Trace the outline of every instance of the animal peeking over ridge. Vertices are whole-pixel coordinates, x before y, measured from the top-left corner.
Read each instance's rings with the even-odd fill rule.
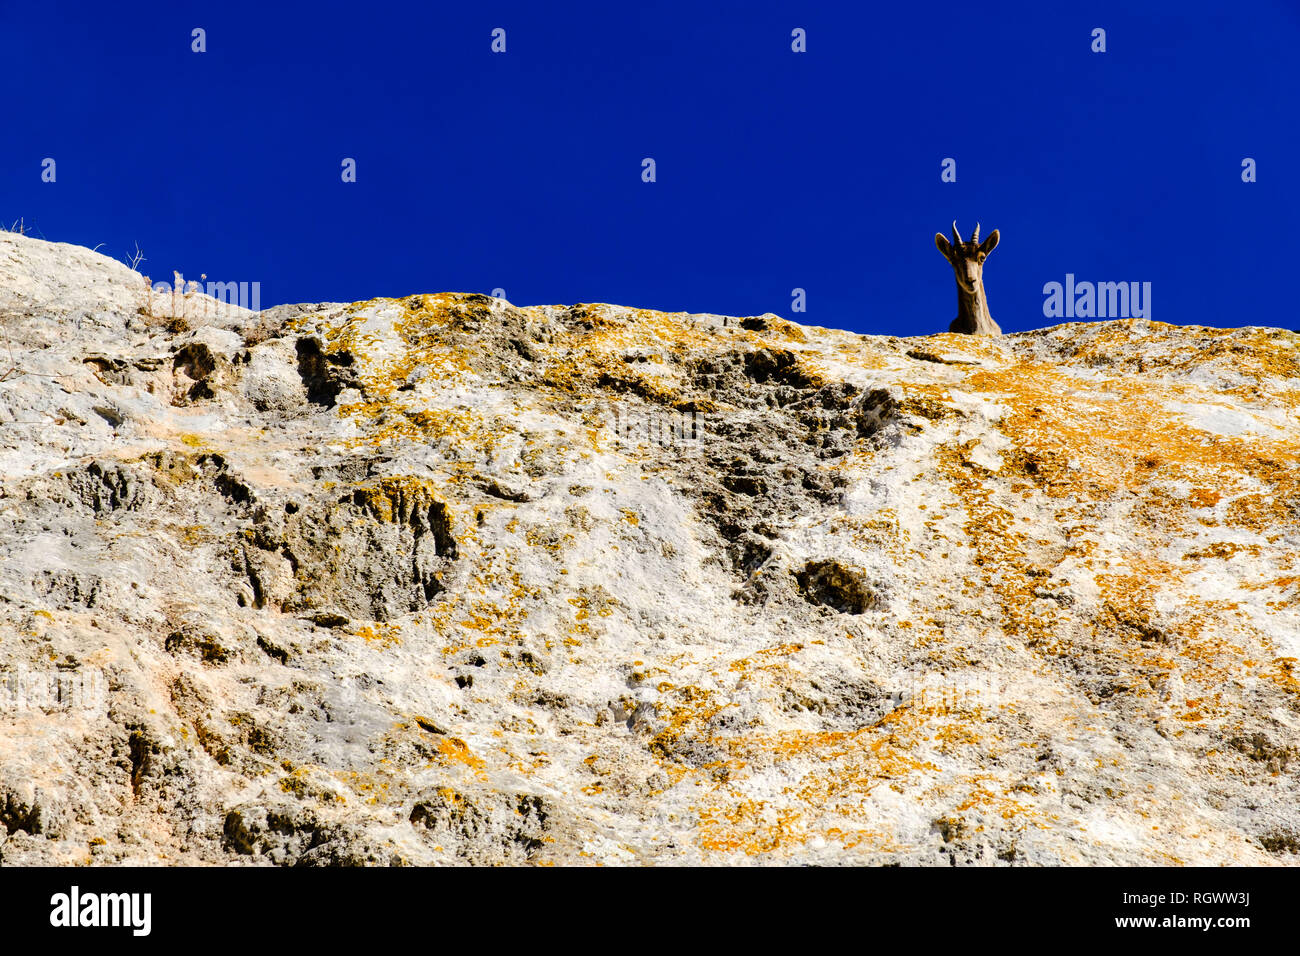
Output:
[[[969,242],[961,239],[954,220],[951,243],[943,234],[935,233],[936,247],[953,268],[957,284],[958,300],[958,315],[949,326],[949,332],[1000,336],[1001,330],[990,314],[982,276],[984,261],[1001,240],[998,229],[993,230],[983,242],[979,241],[980,226],[978,222]]]

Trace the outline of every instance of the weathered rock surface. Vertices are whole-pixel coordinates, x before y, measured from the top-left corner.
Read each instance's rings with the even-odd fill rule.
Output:
[[[604,305],[518,308],[477,295],[445,294],[245,312],[189,307],[182,320],[140,300],[140,276],[79,247],[0,234],[0,860],[5,863],[164,862],[308,865],[410,863],[1293,863],[1300,860],[1300,335],[1273,329],[1181,327],[1138,321],[1070,325],[1001,337],[870,338],[763,317],[668,314]]]

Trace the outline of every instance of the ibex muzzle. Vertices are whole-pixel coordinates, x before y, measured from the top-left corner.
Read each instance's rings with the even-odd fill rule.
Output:
[[[937,232],[934,243],[953,268],[957,284],[958,300],[958,315],[950,325],[949,332],[972,334],[1001,335],[1001,330],[989,312],[982,277],[983,264],[989,253],[998,245],[1000,234],[995,228],[981,244],[979,240],[980,227],[978,222],[970,241],[961,240],[954,220],[952,227],[952,242]]]

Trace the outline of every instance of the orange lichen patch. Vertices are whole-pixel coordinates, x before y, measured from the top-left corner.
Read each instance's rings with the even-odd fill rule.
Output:
[[[1198,719],[1231,717],[1231,708],[1223,702],[1218,689],[1230,681],[1245,679],[1251,668],[1247,649],[1253,643],[1262,652],[1264,635],[1254,634],[1246,622],[1234,620],[1240,615],[1238,602],[1209,600],[1181,594],[1176,609],[1159,613],[1156,598],[1161,583],[1140,573],[1132,575],[1097,575],[1101,599],[1094,621],[1096,640],[1063,642],[1059,651],[1078,664],[1086,661],[1100,672],[1129,675],[1124,680],[1115,682],[1107,693],[1121,693],[1136,700],[1146,698],[1146,712],[1156,717],[1181,704],[1170,696],[1171,681],[1175,681],[1197,701]],[[1176,589],[1178,577],[1175,573],[1165,581]]]
[[[470,370],[469,353],[465,346],[449,341],[449,333],[464,327],[466,321],[491,315],[489,306],[467,302],[467,296],[455,293],[411,296],[404,299],[376,299],[353,308],[343,321],[326,329],[326,338],[332,352],[346,351],[362,361],[367,390],[378,397],[401,385],[417,367],[430,370],[438,377],[452,377]],[[384,340],[373,328],[378,316],[385,314],[385,309],[394,313],[391,326],[403,347],[396,355],[379,357],[372,354],[373,348]]]
[[[593,610],[598,617],[603,618],[611,616],[619,605],[619,601],[598,585],[593,588],[580,588],[575,595],[566,599],[574,609],[574,623],[571,629],[573,635],[580,637],[589,636],[592,632],[591,614]]]
[[[641,349],[672,353],[682,357],[717,345],[716,339],[706,330],[691,327],[684,313],[673,314],[634,309],[624,310],[601,304],[583,305],[572,308],[586,320],[587,330],[559,335],[549,350],[551,356],[542,378],[543,385],[564,393],[586,393],[598,388],[631,393],[659,404],[674,405],[683,399],[669,379],[628,366],[621,357],[630,350]]]
[[[1177,719],[1186,722],[1202,722],[1207,718],[1204,712],[1205,702],[1201,697],[1180,702],[1183,711],[1172,715]]]
[[[801,822],[799,810],[790,807],[770,808],[765,801],[738,798],[721,806],[709,806],[699,810],[698,839],[700,846],[707,851],[724,852],[740,851],[750,855],[768,853],[785,846],[802,843],[807,835]],[[736,792],[733,788],[726,788],[733,796]]]
[[[412,442],[421,443],[446,442],[457,448],[494,448],[503,432],[469,410],[427,407],[415,400],[387,400],[367,400],[339,406],[340,413],[352,420],[358,427],[361,435],[341,441],[347,447],[373,446],[389,442]]]
[[[710,791],[709,801],[696,809],[700,816],[700,844],[706,849],[759,855],[802,843],[808,836],[812,818],[870,823],[871,812],[865,798],[882,782],[898,789],[918,773],[937,772],[936,766],[913,755],[925,717],[903,709],[891,713],[871,727],[852,732],[787,732],[743,735],[713,742],[725,745],[732,753],[732,779]],[[745,795],[744,781],[734,775],[755,760],[799,767],[809,766],[794,785],[783,791],[793,805],[777,809]]]
[[[312,799],[319,803],[330,803],[341,802],[341,797],[331,789],[327,789],[320,784],[318,775],[324,772],[322,768],[306,764],[295,769],[286,761],[281,765],[287,772],[278,782],[282,791],[304,799]]]
[[[1137,377],[1107,380],[1092,387],[1048,365],[1023,361],[1007,368],[974,370],[966,379],[969,387],[995,396],[1011,410],[1002,428],[1019,447],[1063,461],[1076,460],[1079,466],[1070,473],[1055,475],[1077,499],[1096,499],[1122,489],[1139,491],[1157,481],[1173,477],[1197,480],[1222,494],[1230,490],[1250,493],[1253,481],[1269,482],[1280,492],[1300,488],[1296,472],[1300,454],[1296,444],[1260,438],[1244,439],[1203,432],[1167,414],[1165,388]]]
[[[1042,811],[1035,805],[1016,798],[1013,794],[1023,792],[1014,788],[1006,790],[991,775],[975,775],[963,779],[953,787],[958,790],[969,788],[966,796],[957,803],[955,808],[958,813],[965,813],[973,810],[992,811],[1005,821],[1027,818],[1023,822],[1041,829],[1048,829],[1057,818],[1051,814],[1047,820],[1041,819]]]
[[[773,316],[765,319],[766,330],[775,335],[779,335],[788,340],[802,343],[806,343],[808,339],[802,328],[794,323]]]
[[[1259,382],[1269,379],[1294,379],[1300,372],[1300,357],[1293,334],[1280,329],[1246,328],[1215,328],[1199,326],[1177,326],[1135,319],[1124,319],[1091,324],[1074,331],[1071,341],[1071,360],[1098,368],[1119,364],[1127,370],[1154,376],[1164,370],[1182,371],[1208,366],[1243,375]]]
[[[416,509],[426,509],[433,505],[442,503],[437,495],[438,487],[431,479],[412,476],[394,476],[382,478],[372,483],[355,485],[352,490],[352,499],[355,504],[368,510],[377,520],[387,523],[408,521]]]
[[[473,348],[463,335],[457,336],[468,316],[487,314],[489,307],[470,301],[476,297],[447,293],[394,299],[377,299],[353,305],[343,318],[323,328],[324,352],[352,368],[364,398],[339,406],[339,413],[356,423],[361,435],[344,441],[352,447],[386,442],[447,440],[473,442],[493,438],[492,430],[466,409],[434,408],[414,393],[402,390],[417,371],[435,383],[455,380],[472,371]]]
[[[1159,596],[1182,592],[1191,561],[1262,555],[1262,546],[1253,542],[1212,544],[1192,551],[1179,567],[1134,553],[1109,556],[1089,534],[1097,518],[1096,506],[1114,507],[1117,494],[1134,497],[1126,509],[1137,537],[1152,541],[1151,555],[1193,519],[1187,509],[1220,507],[1226,524],[1262,532],[1298,524],[1291,503],[1300,497],[1300,448],[1294,440],[1229,437],[1202,431],[1165,411],[1169,400],[1196,401],[1199,391],[1137,376],[1087,381],[1047,364],[1025,361],[966,372],[967,387],[991,397],[1008,410],[1000,426],[1011,442],[997,471],[989,471],[974,458],[974,440],[937,449],[938,472],[951,487],[954,502],[965,512],[965,543],[974,553],[975,573],[963,583],[962,594],[991,597],[1005,630],[1047,659],[1092,659],[1098,668],[1138,665],[1138,683],[1127,691],[1154,693],[1164,671],[1200,685],[1244,675],[1243,656],[1232,648],[1243,639],[1265,640],[1235,602],[1179,598],[1170,608]],[[1065,616],[1055,602],[1039,599],[1055,567],[1065,563],[1064,577],[1076,576],[1104,558],[1112,570],[1098,577],[1099,603],[1093,622],[1099,642],[1064,635]],[[1133,340],[1129,327],[1099,329],[1089,344],[1101,356]],[[1034,526],[1060,528],[1059,539],[1022,532]],[[1271,332],[1257,342],[1245,335],[1250,348],[1273,348]],[[1218,713],[1212,696],[1204,697],[1202,714]],[[1286,372],[1290,357],[1262,362]],[[869,546],[872,535],[858,531],[856,543]],[[929,540],[939,536],[930,522]],[[1187,537],[1199,537],[1194,523]]]
[[[710,325],[697,325],[686,313],[662,313],[649,310],[617,308],[601,304],[581,304],[569,310],[582,321],[577,331],[558,334],[546,350],[548,357],[541,381],[543,386],[564,394],[596,394],[603,390],[637,396],[651,403],[683,411],[712,412],[722,407],[709,394],[685,386],[683,371],[693,357],[736,347],[737,342],[787,351],[782,344],[804,341],[801,328],[772,316],[745,319],[722,335]],[[806,350],[791,352],[799,374],[811,384],[825,384],[825,373]],[[656,360],[645,364],[629,361],[628,355],[637,352]],[[660,356],[672,357],[673,361],[657,361]]]
[[[1260,670],[1260,676],[1274,683],[1293,694],[1300,696],[1300,660],[1293,657],[1277,657],[1270,664]]]
[[[437,787],[437,794],[445,803],[453,819],[462,819],[473,808],[470,800],[463,794],[451,787]]]
[[[543,599],[542,588],[525,583],[518,567],[518,552],[511,547],[487,552],[477,552],[477,562],[455,593],[447,595],[427,611],[429,626],[448,642],[440,651],[447,656],[478,646],[495,643],[518,644],[525,636],[530,603]],[[476,527],[473,519],[464,521],[464,528]],[[462,547],[462,553],[468,558],[472,550]]]
[[[583,311],[592,330],[576,334],[584,345],[596,351],[613,353],[635,348],[658,348],[683,356],[717,345],[718,340],[710,328],[693,326],[688,313],[668,313],[645,309],[619,307],[601,303],[591,304],[583,303],[572,308]]]
[[[535,525],[529,527],[525,532],[525,542],[531,547],[544,549],[557,555],[575,542],[575,536],[570,533],[559,533],[553,528],[546,525]],[[514,527],[508,530],[514,531]]]
[[[979,743],[983,739],[981,735],[974,732],[969,726],[957,721],[952,721],[941,724],[936,728],[932,738],[940,744],[940,752],[947,754],[958,745],[971,745]]]
[[[1099,625],[1124,638],[1168,644],[1172,638],[1151,622],[1155,611],[1155,598],[1159,587],[1168,584],[1177,584],[1186,571],[1154,557],[1134,555],[1127,561],[1127,573],[1105,573],[1094,576],[1100,596],[1098,620]]]
[[[676,760],[679,747],[683,740],[689,737],[701,737],[710,738],[709,721],[725,707],[736,705],[717,703],[715,692],[693,685],[686,685],[674,689],[669,696],[671,703],[657,702],[655,708],[657,715],[665,721],[665,727],[650,740],[648,747],[651,753],[662,760]]]
[[[993,474],[972,459],[971,454],[977,439],[968,442],[934,449],[941,473],[949,479],[953,493],[962,504],[967,516],[963,526],[969,544],[975,552],[973,562],[982,577],[981,586],[991,592],[1001,613],[1003,628],[1007,634],[1021,635],[1030,646],[1051,638],[1061,614],[1056,606],[1037,599],[1036,593],[1045,571],[1030,558],[1030,551],[1038,547],[1019,529],[1015,514],[995,501]]]
[[[836,358],[851,367],[872,371],[883,369],[889,366],[888,353],[874,348],[870,339],[865,338],[837,343],[833,347]]]
[[[751,657],[733,659],[728,664],[728,670],[735,672],[743,672],[747,678],[751,671],[779,669],[784,673],[789,669],[784,659],[802,650],[804,645],[796,643],[783,643],[771,647],[760,649]]]
[[[944,332],[922,338],[920,342],[936,347],[946,355],[959,356],[967,360],[976,359],[992,360],[996,362],[1005,362],[1007,357],[1004,340],[994,337],[968,335],[961,333]],[[916,338],[904,342],[918,342]]]
[[[1275,588],[1281,590],[1288,590],[1300,586],[1300,576],[1292,575],[1278,577],[1265,581],[1246,583],[1239,585],[1245,590],[1258,590],[1270,588]]]
[[[355,634],[368,642],[376,643],[385,648],[400,645],[401,641],[400,624],[375,622],[363,625],[356,630]]]
[[[1167,342],[1164,333],[1181,331],[1178,327],[1158,322],[1146,323],[1145,328],[1139,328],[1135,319],[1121,319],[1113,321],[1083,324],[1071,343],[1073,355],[1086,365],[1111,364],[1114,356],[1122,354],[1128,347],[1142,343],[1160,342],[1166,355],[1193,356],[1196,350],[1192,346],[1180,347],[1173,344],[1177,339]],[[1206,340],[1224,335],[1231,330],[1200,327],[1185,327],[1184,333],[1194,329],[1196,334]]]
[[[1199,560],[1211,558],[1218,559],[1229,559],[1241,552],[1256,557],[1260,555],[1261,549],[1260,545],[1252,543],[1248,544],[1241,544],[1233,542],[1216,542],[1205,547],[1190,551],[1183,555],[1183,560]]]
[[[1291,334],[1280,330],[1239,329],[1232,331],[1234,341],[1220,341],[1196,349],[1194,353],[1178,364],[1179,369],[1203,365],[1222,360],[1220,364],[1238,373],[1252,378],[1259,382],[1269,378],[1292,379],[1300,378],[1300,353]],[[1208,330],[1204,331],[1220,332],[1225,330]]]
[[[953,414],[951,390],[945,386],[936,384],[903,381],[897,385],[904,398],[898,404],[898,410],[903,414],[936,421]]]
[[[615,356],[584,354],[574,352],[549,364],[541,383],[563,393],[581,393],[592,390],[592,385],[615,392],[634,395],[656,404],[675,407],[685,401],[683,394],[663,378],[627,367]]]
[[[905,849],[893,837],[875,830],[863,829],[854,829],[846,830],[837,826],[827,827],[823,835],[826,840],[836,842],[845,850],[861,848],[884,853],[895,853]]]
[[[391,784],[371,773],[355,771],[333,771],[331,775],[363,798],[363,802],[368,805],[376,805],[386,802],[390,799]],[[347,802],[340,794],[336,799],[341,803]]]
[[[805,387],[820,388],[830,384],[831,380],[823,364],[805,354],[795,353],[795,368]]]
[[[449,656],[474,647],[482,648],[499,644],[518,644],[526,638],[525,622],[529,611],[519,605],[518,598],[534,596],[516,580],[516,589],[504,603],[482,597],[474,598],[465,597],[438,614],[433,623],[435,629],[441,632],[451,631],[455,636],[442,649],[443,656]]]
[[[1283,523],[1295,523],[1295,519],[1292,515],[1286,495],[1293,493],[1293,489],[1284,486],[1271,494],[1246,494],[1233,499],[1226,509],[1225,520],[1226,524],[1258,531],[1262,531]]]
[[[519,756],[507,761],[506,765],[508,769],[516,771],[525,775],[531,775],[540,769],[550,766],[553,762],[548,754],[544,752],[531,752],[524,756]],[[503,750],[503,754],[509,752]]]
[[[839,513],[831,515],[830,522],[831,534],[845,536],[858,548],[869,553],[882,550],[897,554],[899,544],[905,543],[907,532],[901,528],[895,509],[887,508],[876,511],[869,517],[859,517]]]
[[[438,751],[436,759],[446,765],[456,764],[463,765],[474,770],[480,770],[486,766],[486,760],[475,755],[464,741],[458,738],[445,736],[438,739],[437,744]]]

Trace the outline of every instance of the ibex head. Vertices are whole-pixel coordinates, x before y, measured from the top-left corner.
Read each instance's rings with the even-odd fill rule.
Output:
[[[980,227],[978,222],[969,242],[961,238],[954,220],[951,243],[943,234],[935,233],[936,247],[953,268],[958,288],[959,307],[958,316],[950,326],[950,331],[998,335],[1000,330],[989,314],[982,279],[983,264],[988,255],[1000,242],[1000,233],[995,228],[981,244],[979,240]]]
[[[939,251],[952,265],[959,285],[963,291],[973,294],[982,284],[982,274],[983,264],[987,256],[999,244],[1000,234],[995,228],[981,244],[979,240],[980,226],[978,222],[970,241],[965,241],[960,237],[954,220],[952,227],[953,240],[951,242],[941,233],[935,233],[935,243]]]

